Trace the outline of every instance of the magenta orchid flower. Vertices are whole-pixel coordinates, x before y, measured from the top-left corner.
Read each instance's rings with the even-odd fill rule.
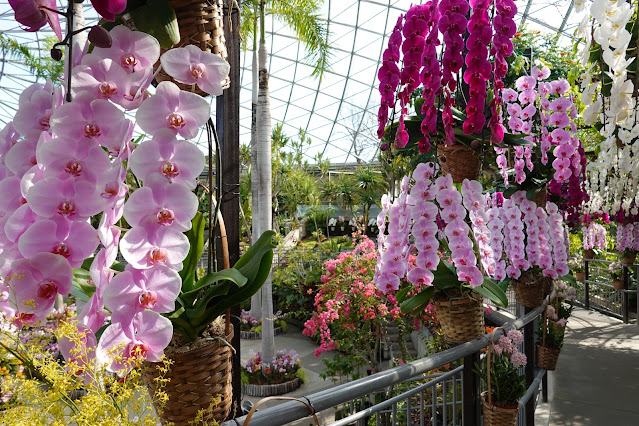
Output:
[[[127,1],[125,0],[90,0],[95,10],[105,19],[112,22],[115,20],[115,15],[122,13],[126,9]]]
[[[29,258],[17,260],[11,265],[11,272],[6,281],[11,290],[9,298],[17,313],[32,314],[40,320],[52,311],[55,300],[57,294],[68,294],[73,290],[72,279],[73,275],[69,263],[61,256],[50,253],[38,253]]]
[[[191,228],[191,220],[197,211],[198,201],[196,195],[187,188],[181,185],[169,183],[165,177],[158,173],[152,173],[144,182],[145,186],[132,193],[124,207],[124,217],[130,226],[149,226],[153,229],[159,226],[170,227],[181,232],[185,232]]]
[[[203,152],[192,143],[182,140],[177,140],[173,132],[167,129],[163,129],[156,132],[151,140],[141,143],[130,156],[130,168],[136,176],[144,181],[153,173],[160,173],[172,182],[180,184],[192,190],[196,185],[196,179],[204,168],[205,160]]]
[[[123,25],[118,25],[112,29],[109,33],[112,39],[112,45],[108,48],[95,48],[92,53],[96,57],[102,59],[111,59],[114,63],[118,63],[129,74],[151,68],[157,61],[160,55],[160,44],[155,38],[143,32],[132,30]]]
[[[126,365],[113,358],[119,358],[125,360],[145,360],[151,362],[157,362],[161,359],[164,349],[170,342],[173,331],[172,324],[170,320],[152,311],[144,311],[136,314],[129,324],[115,323],[109,326],[102,335],[96,351],[96,358],[98,363],[106,365],[108,370],[122,375],[126,374],[132,365]]]
[[[90,217],[102,211],[104,204],[104,200],[97,191],[95,185],[85,181],[61,180],[55,177],[50,177],[36,183],[29,191],[26,198],[30,206],[35,213],[43,217],[48,218],[56,216],[60,216],[72,221],[85,221]]]
[[[37,31],[48,23],[58,39],[62,40],[61,28],[58,14],[53,11],[57,9],[56,0],[9,0],[9,4],[15,13],[15,20],[26,27],[25,30],[31,32]]]
[[[127,265],[124,272],[118,273],[104,290],[104,304],[112,311],[112,321],[128,323],[136,313],[141,312],[147,309],[160,313],[172,312],[175,308],[175,300],[181,289],[182,282],[178,272],[168,267],[160,265],[144,270],[139,270]]]
[[[166,81],[160,83],[157,87],[155,94],[141,104],[136,114],[137,124],[146,132],[152,134],[161,129],[169,129],[174,133],[188,139],[196,138],[199,128],[210,118],[210,106],[208,101],[196,94],[180,90],[178,86],[171,82]]]
[[[123,256],[127,262],[137,269],[148,269],[158,265],[165,265],[180,270],[182,267],[182,262],[187,256],[189,249],[189,240],[183,233],[166,227],[159,227],[155,231],[150,233],[143,227],[134,227],[127,231],[120,243],[120,249]]]
[[[88,222],[69,222],[61,218],[54,220],[41,220],[31,225],[18,239],[18,250],[26,259],[40,252],[48,252],[60,255],[68,260],[73,268],[79,268],[85,259],[93,254],[99,242],[96,230]]]
[[[212,95],[217,96],[222,95],[223,89],[221,83],[228,75],[230,68],[230,64],[218,55],[204,51],[193,45],[188,45],[182,48],[171,49],[164,53],[160,58],[163,69],[178,82],[186,84],[195,84],[203,91]]]

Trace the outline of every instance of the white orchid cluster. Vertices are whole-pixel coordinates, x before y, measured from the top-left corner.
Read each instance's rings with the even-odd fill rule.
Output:
[[[614,123],[618,123],[626,120],[634,109],[636,101],[633,97],[634,87],[627,74],[627,68],[636,59],[636,52],[630,48],[631,34],[625,27],[633,16],[633,6],[624,0],[593,0],[590,7],[589,14],[585,15],[577,30],[577,36],[584,40],[585,45],[580,54],[580,59],[583,66],[589,67],[582,85],[582,99],[586,107],[584,118],[586,124],[592,124],[599,118],[604,123],[611,122],[614,130]],[[593,82],[592,70],[597,64],[590,64],[590,56],[593,40],[602,50],[602,59],[605,66],[602,71],[612,80],[610,97],[598,96],[593,100],[598,91],[600,78],[595,76],[597,82]],[[583,11],[585,7],[585,0],[578,0],[573,3],[577,11]]]
[[[594,0],[590,3],[583,0],[576,0],[573,5],[578,13],[588,9],[578,29],[576,35],[584,40],[585,45],[580,54],[581,64],[588,69],[582,76],[581,89],[585,109],[583,113],[584,122],[588,125],[600,122],[602,126],[600,133],[605,139],[600,146],[600,152],[596,160],[589,163],[587,169],[589,178],[585,187],[591,199],[585,209],[585,213],[603,212],[614,215],[620,212],[636,215],[639,211],[639,144],[635,143],[639,138],[639,128],[633,82],[628,77],[628,67],[636,58],[636,47],[631,45],[631,33],[625,28],[633,17],[634,6],[624,0]],[[591,51],[601,48],[601,61],[591,62]],[[610,81],[609,97],[604,95],[601,83],[605,76],[606,85]]]

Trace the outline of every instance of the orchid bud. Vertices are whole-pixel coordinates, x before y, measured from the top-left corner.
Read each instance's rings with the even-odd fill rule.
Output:
[[[112,40],[111,36],[108,31],[99,25],[94,25],[90,30],[88,35],[88,39],[91,43],[97,47],[102,48],[110,48],[112,44]]]
[[[474,140],[470,143],[470,147],[474,149],[475,149],[479,148],[480,144],[479,140]]]
[[[385,142],[380,145],[380,150],[383,151],[387,151],[389,148],[389,144]]]
[[[51,58],[55,60],[55,61],[59,61],[62,60],[63,54],[63,53],[60,49],[56,48],[52,48],[50,52]]]

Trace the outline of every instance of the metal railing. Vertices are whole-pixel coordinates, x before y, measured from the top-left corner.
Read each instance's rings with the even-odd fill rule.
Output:
[[[335,421],[332,425],[397,425],[406,426],[410,425],[477,426],[481,424],[480,407],[480,380],[474,365],[479,362],[481,350],[511,329],[523,329],[524,338],[523,349],[529,361],[525,369],[528,391],[520,401],[519,426],[534,426],[534,413],[540,384],[545,377],[545,370],[536,370],[534,366],[536,320],[546,307],[545,301],[541,306],[527,311],[523,317],[506,323],[489,334],[455,347],[364,378],[299,398],[317,413],[334,408],[337,412],[346,410],[348,415]],[[250,420],[250,426],[275,426],[286,425],[311,415],[307,406],[295,401],[289,401],[276,406],[256,411]],[[236,426],[245,424],[246,416],[223,422],[222,426]],[[448,372],[434,374],[430,372],[447,364],[459,365]],[[489,317],[497,323],[502,323],[500,312],[495,312]]]
[[[622,264],[623,271],[622,276],[623,288],[618,290],[613,287],[608,269],[611,261],[599,259],[584,259],[584,265],[585,279],[577,285],[577,300],[587,309],[594,309],[603,313],[623,320],[625,324],[629,323],[631,317],[637,317],[637,289],[639,285],[639,265],[632,265]]]

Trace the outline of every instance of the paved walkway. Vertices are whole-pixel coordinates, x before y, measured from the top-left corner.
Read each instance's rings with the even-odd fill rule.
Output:
[[[563,426],[633,426],[639,424],[639,326],[635,324],[626,325],[620,321],[593,311],[575,308],[569,322],[564,345],[560,355],[556,371],[549,373],[549,408],[540,403],[541,413],[545,409],[549,412],[547,424],[537,420],[536,425]]]

